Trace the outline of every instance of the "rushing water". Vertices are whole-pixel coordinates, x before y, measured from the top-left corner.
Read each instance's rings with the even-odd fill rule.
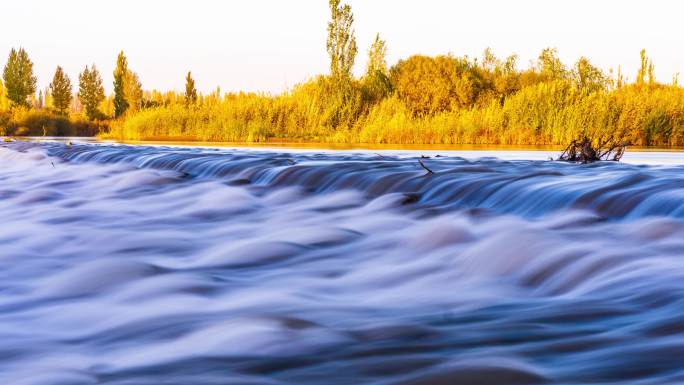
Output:
[[[60,385],[375,384],[431,385],[456,384],[678,384],[684,382],[684,166],[605,163],[580,165],[541,161],[434,157],[422,160],[435,174],[427,174],[414,155],[214,149],[18,142],[0,144],[0,384]],[[681,154],[655,155],[642,159],[678,159]]]

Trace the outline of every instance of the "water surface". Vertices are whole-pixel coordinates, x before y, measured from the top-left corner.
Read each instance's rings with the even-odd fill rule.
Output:
[[[246,149],[42,142],[13,142],[0,144],[0,339],[0,383],[19,384],[662,384],[684,383],[684,169],[681,152],[628,153],[624,163],[570,164],[544,161],[555,151],[484,152],[421,151]]]

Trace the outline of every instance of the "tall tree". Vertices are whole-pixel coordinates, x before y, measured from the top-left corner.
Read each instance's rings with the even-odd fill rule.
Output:
[[[368,74],[375,73],[379,72],[386,76],[389,74],[386,59],[387,49],[385,41],[381,39],[379,33],[378,33],[368,52],[368,61],[366,73]]]
[[[648,84],[650,85],[654,85],[656,82],[654,71],[654,65],[652,61],[653,60],[649,60],[648,71]]]
[[[646,81],[646,77],[648,72],[649,60],[646,54],[646,50],[642,49],[640,52],[640,67],[638,71],[636,81],[637,85],[644,85]]]
[[[39,109],[43,109],[44,107],[44,99],[42,90],[39,90],[39,94],[36,108]]]
[[[624,75],[623,77],[621,66],[618,66],[616,83],[617,89],[621,89],[623,87],[624,83]]]
[[[604,73],[598,68],[592,65],[587,57],[581,57],[575,64],[573,72],[573,76],[578,89],[584,92],[588,93],[605,89],[608,82],[608,80]]]
[[[18,51],[13,48],[10,53],[8,60],[3,72],[3,77],[5,85],[7,97],[14,106],[28,106],[27,100],[28,96],[35,93],[37,79],[33,73],[33,64],[29,58],[25,50],[21,47]]]
[[[52,97],[49,90],[50,89],[48,85],[45,89],[43,93],[44,99],[44,107],[47,108],[51,107],[53,106]]]
[[[363,88],[367,99],[372,101],[376,101],[381,99],[391,92],[391,83],[389,79],[389,72],[386,61],[386,53],[387,49],[385,41],[381,39],[379,34],[376,34],[376,37],[368,52],[368,61],[365,75],[362,79]]]
[[[189,71],[186,76],[185,95],[185,101],[186,105],[191,105],[196,103],[197,99],[197,91],[195,87],[195,82],[191,75],[191,72]]]
[[[1,81],[0,79],[0,111],[4,110],[8,108],[7,103],[7,99],[5,94],[5,90],[2,79]]]
[[[134,71],[128,70],[125,77],[124,88],[124,93],[126,101],[128,105],[128,109],[132,112],[136,112],[142,108],[143,100],[143,92],[141,83],[138,76]]]
[[[128,73],[128,62],[122,50],[117,57],[117,63],[114,72],[114,117],[120,117],[125,113],[129,106],[125,93],[126,84],[126,80]]]
[[[331,12],[331,20],[328,24],[327,50],[330,57],[330,70],[332,77],[338,80],[350,79],[352,76],[352,70],[357,52],[357,45],[355,36],[355,32],[352,28],[354,19],[350,6],[346,4],[341,7],[340,0],[329,0],[329,4]]]
[[[50,84],[50,88],[53,100],[53,105],[55,109],[59,114],[66,114],[72,99],[72,86],[70,80],[61,67],[58,65],[52,83]]]
[[[102,79],[94,63],[90,69],[86,66],[83,72],[79,73],[79,86],[78,97],[82,105],[84,106],[87,117],[92,120],[100,117],[101,113],[99,110],[99,106],[105,97]]]
[[[543,79],[544,80],[560,80],[568,78],[568,71],[558,56],[558,51],[554,48],[547,48],[542,51],[537,60],[537,68]]]

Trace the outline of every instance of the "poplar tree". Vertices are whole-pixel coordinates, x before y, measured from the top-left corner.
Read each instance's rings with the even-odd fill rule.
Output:
[[[114,108],[114,117],[120,117],[125,113],[129,106],[125,93],[126,83],[126,79],[128,72],[128,62],[122,50],[117,57],[117,63],[114,72],[114,98],[113,102]]]
[[[576,63],[574,67],[573,74],[577,86],[582,92],[589,93],[604,89],[608,83],[608,80],[604,73],[598,68],[592,65],[587,57],[581,57]]]
[[[130,70],[127,70],[124,79],[124,94],[127,105],[129,111],[136,112],[142,108],[143,97],[143,93],[142,86],[136,73]]]
[[[379,33],[377,33],[375,39],[370,48],[368,54],[369,55],[366,73],[369,74],[373,74],[380,73],[388,77],[388,71],[386,59],[386,54],[387,50],[385,41],[381,39]]]
[[[645,83],[649,65],[649,61],[647,56],[646,55],[646,51],[647,50],[643,49],[640,52],[640,57],[641,61],[639,70],[638,71],[636,81],[637,85],[644,85]]]
[[[0,78],[0,110],[3,110],[7,109],[7,101],[5,93],[5,89],[3,83],[3,82]]]
[[[98,107],[105,97],[102,79],[94,63],[90,69],[86,66],[83,72],[79,73],[79,86],[78,97],[82,105],[84,106],[87,117],[92,120],[100,117],[101,113],[98,108]]]
[[[53,105],[56,111],[60,114],[66,114],[72,99],[72,86],[70,80],[63,70],[61,66],[58,66],[50,86],[53,101]]]
[[[6,92],[6,96],[14,106],[28,106],[27,97],[35,93],[37,79],[33,73],[33,64],[29,58],[25,50],[21,47],[18,51],[12,48],[6,66],[4,67],[3,76]]]
[[[542,51],[537,60],[537,68],[542,77],[545,81],[554,80],[564,80],[568,78],[568,71],[558,56],[558,51],[554,48],[547,48]]]
[[[655,85],[656,81],[654,71],[654,66],[652,60],[649,60],[648,71],[648,84],[651,85]]]
[[[186,76],[185,97],[185,101],[186,105],[192,105],[196,103],[197,99],[197,91],[195,87],[195,81],[191,76],[191,72],[189,71]]]
[[[49,91],[49,86],[46,86],[44,92],[43,91],[44,99],[44,107],[47,108],[52,107],[52,97]]]
[[[624,75],[623,77],[621,66],[618,66],[617,74],[617,78],[616,82],[617,84],[617,88],[620,89],[623,87],[624,81]]]
[[[352,78],[352,70],[357,52],[357,45],[355,35],[353,28],[354,17],[348,4],[340,6],[340,0],[330,0],[329,4],[331,12],[331,20],[328,24],[327,50],[330,57],[330,72],[333,78],[338,81]]]
[[[376,34],[376,37],[368,52],[368,61],[365,75],[362,79],[363,88],[367,99],[373,102],[381,99],[388,95],[391,91],[391,83],[389,79],[389,72],[386,61],[386,52],[387,50],[385,41],[381,39],[379,34]]]

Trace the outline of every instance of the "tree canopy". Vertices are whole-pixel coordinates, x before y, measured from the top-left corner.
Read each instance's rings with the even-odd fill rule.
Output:
[[[197,96],[197,91],[195,87],[195,82],[191,75],[189,70],[186,77],[185,94],[185,101],[186,105],[191,105],[196,103],[198,95]]]
[[[59,114],[67,114],[69,106],[72,100],[72,87],[70,79],[64,72],[61,66],[58,66],[55,73],[52,81],[50,87],[53,102],[52,102],[55,109]]]
[[[8,60],[3,72],[3,78],[7,97],[14,106],[29,106],[27,98],[35,93],[37,80],[33,73],[33,63],[29,58],[27,53],[22,47],[18,50],[12,48],[10,52]]]
[[[128,100],[125,93],[126,83],[126,79],[128,72],[128,63],[123,51],[120,51],[119,55],[118,55],[115,69],[113,74],[114,76],[114,117],[120,117],[125,113],[129,106]]]
[[[102,79],[94,63],[90,69],[87,65],[85,68],[79,75],[79,86],[78,97],[85,110],[87,117],[92,120],[99,118],[102,114],[99,110],[99,105],[105,98],[104,89]]]
[[[352,71],[355,59],[358,49],[356,41],[355,32],[353,29],[354,16],[349,5],[340,5],[340,0],[330,0],[329,4],[331,12],[331,20],[328,24],[327,50],[330,57],[330,73],[333,78],[338,79],[350,79],[352,76]]]

